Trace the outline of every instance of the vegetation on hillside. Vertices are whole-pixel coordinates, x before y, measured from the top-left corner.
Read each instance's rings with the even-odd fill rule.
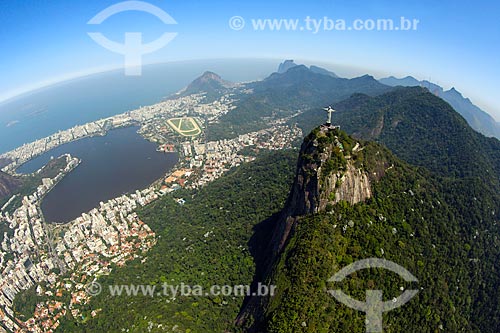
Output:
[[[463,192],[462,181],[435,178],[426,171],[415,169],[403,163],[396,163],[374,187],[374,197],[366,202],[352,206],[342,202],[317,215],[302,217],[295,232],[266,282],[277,285],[277,296],[269,300],[265,318],[258,329],[270,332],[365,332],[364,314],[339,303],[327,293],[326,289],[340,289],[356,299],[364,301],[367,288],[384,290],[384,301],[400,295],[402,289],[418,289],[419,293],[410,303],[384,315],[384,332],[416,331],[421,332],[494,332],[500,324],[497,290],[500,280],[495,271],[498,267],[500,239],[496,236],[499,230],[497,213],[490,214],[500,206],[499,197],[481,187],[480,183],[469,193]],[[358,260],[372,257],[389,259],[406,268],[418,278],[419,284],[407,283],[395,274],[380,269],[372,269],[352,274],[342,283],[331,284],[326,281],[342,268]]]
[[[252,94],[241,94],[236,97],[240,100],[236,103],[237,108],[220,118],[219,122],[210,126],[207,136],[209,140],[228,139],[244,133],[258,130],[267,127],[270,119],[288,117],[301,110],[322,107],[330,103],[338,102],[356,93],[363,93],[373,97],[393,89],[376,81],[373,77],[367,76],[351,79],[337,78],[330,75],[319,74],[304,66],[295,66],[283,74],[275,73],[264,80],[247,84],[245,88],[252,90]],[[325,113],[321,113],[322,121]]]
[[[158,239],[156,246],[144,257],[128,263],[126,267],[114,269],[110,276],[103,276],[99,280],[103,287],[104,292],[89,303],[84,317],[89,318],[91,310],[102,309],[97,317],[80,322],[64,321],[60,331],[120,332],[124,328],[132,332],[145,332],[150,325],[158,331],[158,324],[170,331],[174,327],[181,332],[222,332],[232,329],[234,320],[245,297],[180,297],[176,298],[140,296],[134,297],[111,297],[105,288],[110,285],[138,284],[155,285],[160,289],[164,282],[173,285],[201,285],[206,290],[213,285],[247,285],[251,283],[255,267],[248,243],[256,225],[283,207],[290,186],[296,161],[296,152],[290,151],[262,152],[256,161],[237,168],[224,177],[197,191],[178,191],[143,209],[139,213],[142,220],[156,232]],[[182,207],[173,198],[185,198],[186,202]]]
[[[22,199],[26,196],[33,194],[36,190],[42,183],[42,178],[54,178],[60,171],[66,167],[66,159],[64,156],[59,158],[51,160],[38,172],[30,174],[25,175],[21,175],[16,178],[20,184],[18,188],[12,194],[17,196],[9,205],[6,209],[6,211],[12,214],[14,211],[22,205]],[[5,203],[9,201],[10,197],[6,197],[0,200],[0,207],[2,207]],[[0,234],[0,242],[2,236]]]
[[[334,124],[340,125],[343,130],[357,138],[377,141],[385,145],[398,157],[411,164],[424,167],[444,177],[465,178],[483,178],[487,186],[500,186],[500,141],[493,138],[487,138],[471,129],[464,119],[444,101],[420,87],[399,88],[374,98],[363,94],[355,94],[350,98],[334,105],[337,110],[332,117]],[[297,122],[304,132],[308,133],[322,122],[323,114],[319,109],[312,109],[291,120],[291,122]]]

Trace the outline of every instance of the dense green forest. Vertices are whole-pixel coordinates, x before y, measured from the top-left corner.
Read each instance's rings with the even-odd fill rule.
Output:
[[[383,289],[386,301],[399,296],[406,289],[418,289],[419,293],[409,304],[384,315],[384,331],[391,332],[411,331],[416,332],[495,332],[500,325],[498,260],[500,259],[499,218],[500,197],[495,187],[485,180],[486,170],[478,170],[475,177],[446,177],[423,168],[416,168],[397,159],[385,147],[372,143],[363,143],[362,156],[357,156],[355,164],[372,174],[379,165],[389,166],[380,179],[372,182],[373,197],[364,202],[352,205],[342,201],[314,215],[301,216],[294,226],[283,252],[278,254],[268,274],[260,280],[277,287],[277,295],[261,302],[259,311],[250,311],[256,317],[246,323],[250,332],[365,332],[364,314],[339,303],[327,293],[326,289],[340,289],[363,302],[366,289]],[[315,147],[317,153],[300,154],[301,164],[311,170],[300,173],[299,177],[319,177],[317,164],[322,152],[339,137],[346,147],[339,163],[334,163],[336,170],[343,170],[353,141],[333,130],[324,135],[316,129],[304,140],[311,143],[302,148]],[[372,257],[388,259],[406,268],[417,277],[419,283],[407,283],[396,274],[378,269],[372,269],[355,273],[341,283],[331,284],[327,280],[342,268],[358,260]],[[277,230],[284,221],[276,218]],[[320,164],[326,169],[331,159]]]
[[[165,282],[172,284],[200,285],[206,288],[212,285],[246,285],[252,281],[255,268],[248,242],[256,225],[283,207],[295,169],[297,152],[292,151],[262,152],[256,161],[237,168],[224,177],[197,191],[179,191],[172,197],[166,197],[139,212],[140,217],[157,233],[158,243],[144,258],[133,261],[123,268],[115,269],[110,276],[104,276],[99,279],[105,292],[92,300],[85,315],[89,319],[91,310],[101,308],[102,312],[94,319],[79,323],[64,321],[60,331],[118,332],[125,328],[133,332],[145,332],[150,323],[154,323],[154,328],[159,331],[158,324],[170,331],[175,326],[177,332],[222,332],[231,328],[243,301],[244,297],[182,297],[172,301],[169,297],[110,297],[105,288],[111,284],[152,284],[161,286]],[[182,207],[173,200],[182,197],[187,201]]]
[[[338,287],[363,301],[366,288],[381,288],[387,298],[396,297],[406,288],[419,288],[419,293],[409,304],[384,315],[384,327],[388,332],[413,331],[493,332],[500,325],[498,288],[500,284],[498,272],[498,209],[500,202],[498,191],[498,141],[487,139],[476,133],[444,102],[421,88],[405,88],[376,97],[357,94],[340,105],[336,118],[346,130],[359,136],[384,142],[399,158],[421,167],[417,168],[399,160],[383,147],[367,143],[365,152],[356,157],[356,165],[369,171],[382,159],[393,168],[373,185],[373,197],[366,202],[352,206],[344,202],[329,206],[327,211],[301,218],[292,237],[264,282],[277,285],[278,295],[263,304],[264,316],[246,324],[254,331],[284,332],[317,331],[364,332],[364,314],[341,305],[325,292],[328,278],[341,268],[357,260],[369,257],[381,257],[394,261],[410,270],[420,282],[409,286],[397,275],[378,270],[357,273]],[[100,278],[103,284],[181,282],[206,286],[223,281],[230,285],[251,283],[256,268],[251,245],[265,247],[271,236],[255,232],[255,226],[283,208],[291,180],[296,152],[266,154],[253,163],[236,169],[229,175],[197,192],[178,192],[174,195],[188,201],[181,207],[170,196],[139,213],[159,235],[159,242],[146,259],[138,260],[106,277]],[[64,322],[65,329],[118,331],[121,327],[130,327],[132,331],[140,331],[152,323],[194,332],[219,332],[238,329],[232,325],[244,300],[215,297],[180,299],[167,303],[164,299],[108,297],[104,294],[90,302],[88,309],[102,308],[103,312],[94,319],[79,323]],[[305,129],[318,112],[314,110],[295,119]],[[325,161],[325,168],[342,169],[345,165],[345,156],[337,161]],[[351,152],[353,140],[341,134],[347,152]],[[265,225],[268,233],[273,222],[272,217]],[[331,145],[322,138],[319,146]],[[305,140],[314,140],[314,133]]]
[[[469,183],[434,177],[424,170],[419,170],[399,162],[374,185],[374,198],[353,206],[342,202],[319,214],[300,218],[294,234],[275,266],[267,282],[277,285],[278,295],[269,301],[264,320],[256,331],[279,332],[365,332],[364,314],[339,303],[324,291],[328,289],[339,289],[364,302],[366,289],[379,289],[384,291],[384,301],[401,295],[401,289],[418,289],[419,293],[411,302],[384,315],[384,332],[495,332],[500,323],[497,288],[500,284],[498,265],[500,241],[497,236],[499,231],[497,210],[500,205],[499,196],[487,191],[479,183],[471,187]],[[340,269],[358,260],[371,257],[383,258],[393,261],[406,268],[418,278],[418,283],[407,283],[396,274],[377,269],[357,272],[348,277],[343,283],[332,284],[325,282]],[[464,184],[470,189],[464,193]]]

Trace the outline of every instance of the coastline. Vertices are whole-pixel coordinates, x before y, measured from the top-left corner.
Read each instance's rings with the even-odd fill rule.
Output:
[[[0,169],[5,172],[15,176],[17,168],[38,156],[62,145],[85,138],[101,135],[106,135],[109,130],[137,125],[142,127],[145,123],[152,121],[157,118],[168,116],[173,116],[184,113],[178,111],[193,108],[203,99],[202,95],[193,95],[185,97],[166,100],[162,102],[148,106],[141,107],[137,109],[94,121],[55,133],[49,136],[23,145],[0,155],[0,159],[9,160],[12,162]]]

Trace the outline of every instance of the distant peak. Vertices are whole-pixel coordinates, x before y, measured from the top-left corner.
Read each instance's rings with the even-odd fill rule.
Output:
[[[384,84],[391,86],[419,86],[423,83],[412,76],[407,76],[402,78],[398,78],[394,76],[388,76],[390,77],[380,79],[379,81]]]
[[[195,79],[191,85],[208,84],[215,84],[224,87],[228,87],[232,85],[232,83],[228,81],[226,81],[219,75],[213,72],[209,71],[205,71],[201,76],[196,79]]]
[[[375,80],[375,79],[372,75],[366,74],[364,75],[353,79],[364,80]]]
[[[454,87],[451,88],[451,89],[445,92],[447,94],[456,98],[464,98],[462,94]]]
[[[199,79],[203,79],[219,81],[223,81],[220,75],[217,74],[213,72],[209,71],[205,71],[199,78]]]
[[[199,93],[207,93],[211,94],[213,93],[217,93],[227,88],[232,86],[232,83],[224,80],[217,74],[213,72],[209,71],[205,71],[202,75],[197,78],[181,91],[177,95],[187,95]]]
[[[278,70],[277,72],[281,74],[286,72],[290,69],[297,66],[297,64],[293,61],[295,60],[290,59],[285,61],[279,65]]]

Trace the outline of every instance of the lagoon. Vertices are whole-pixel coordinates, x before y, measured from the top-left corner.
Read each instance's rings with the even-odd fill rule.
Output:
[[[61,223],[68,222],[78,217],[83,213],[99,206],[99,203],[129,193],[144,189],[171,170],[178,161],[178,153],[164,153],[156,151],[157,145],[146,140],[137,133],[138,127],[129,127],[109,131],[107,135],[88,138],[66,144],[45,153],[21,166],[16,172],[23,173],[34,172],[44,165],[52,158],[67,153],[79,158],[81,162],[79,166],[63,178],[46,196],[42,201],[41,207],[46,221]]]

